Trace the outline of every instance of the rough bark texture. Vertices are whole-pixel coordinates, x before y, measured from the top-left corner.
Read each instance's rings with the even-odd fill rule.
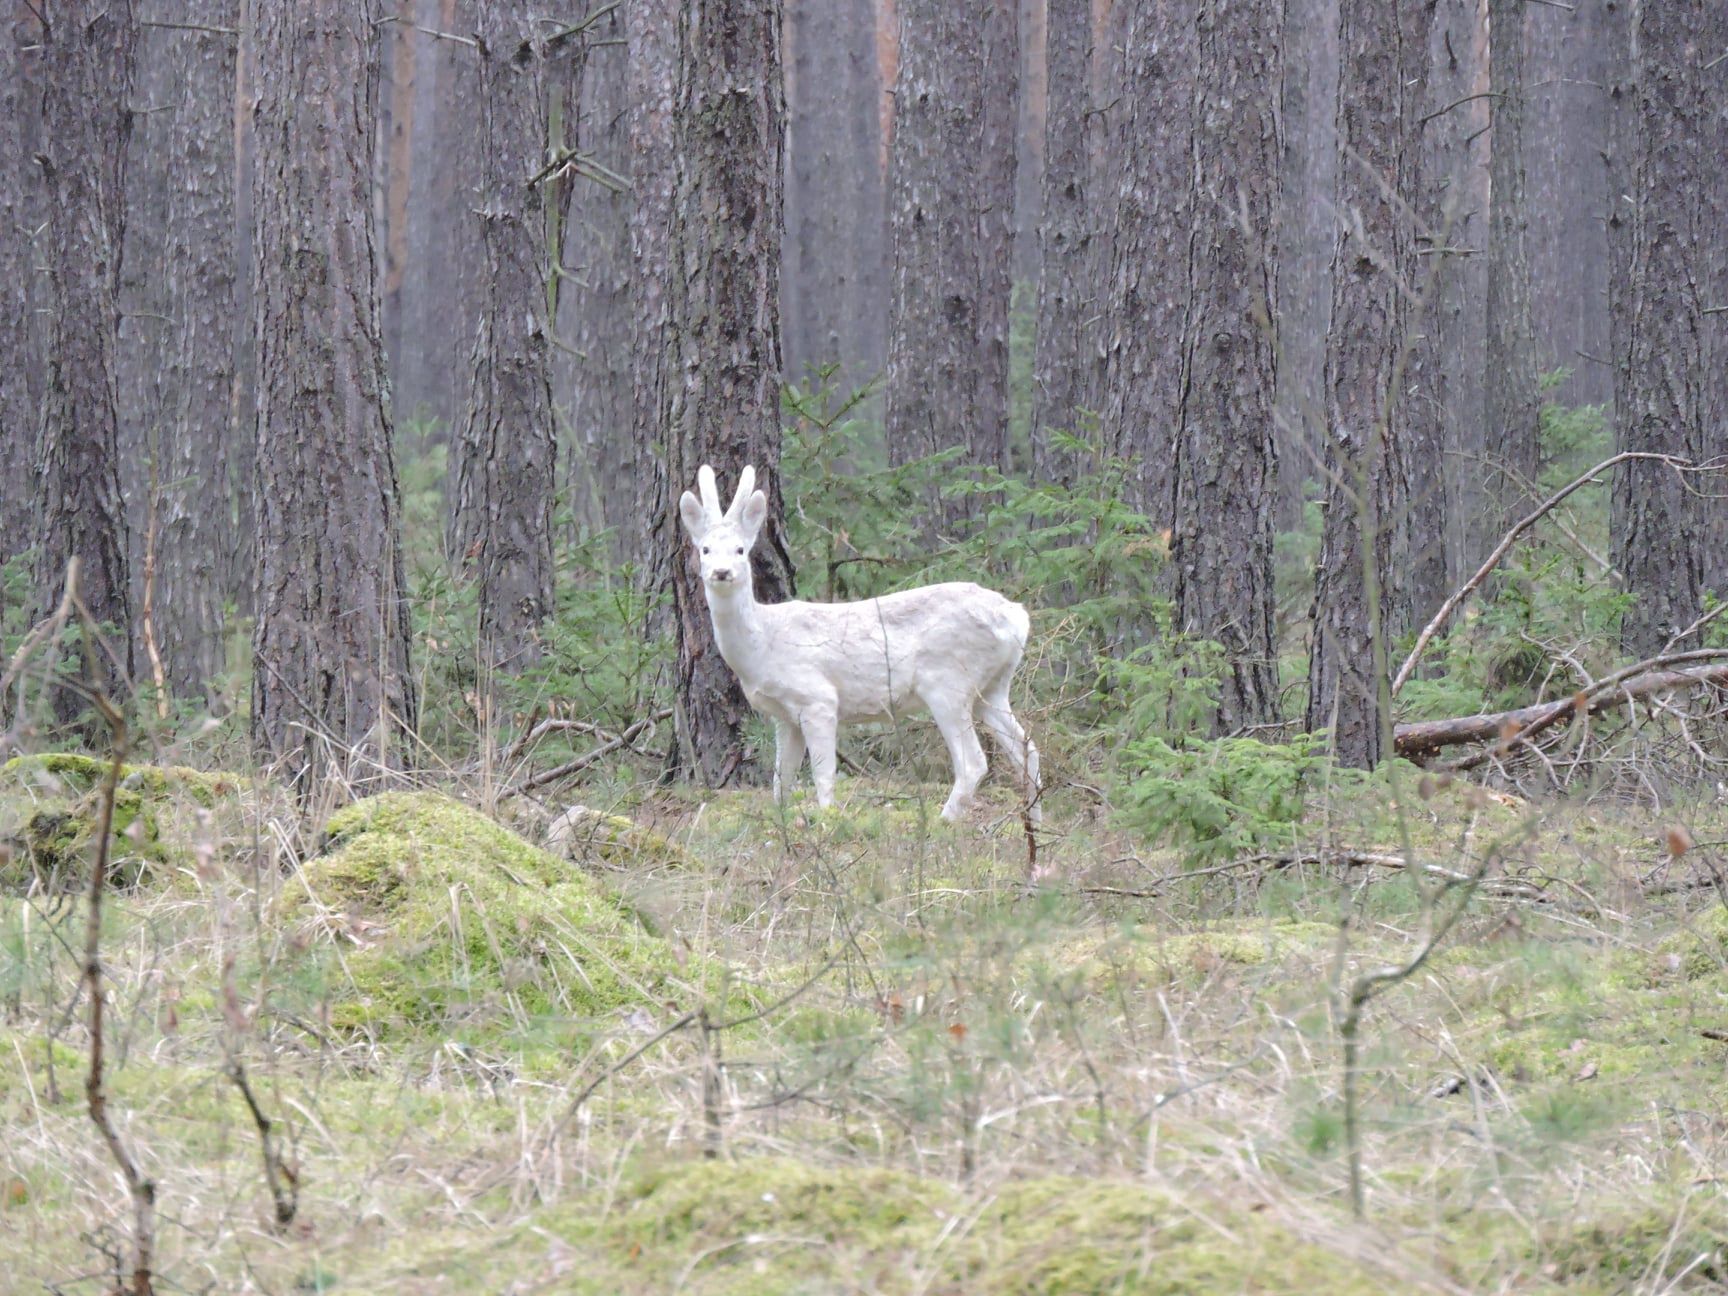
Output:
[[[1728,452],[1728,393],[1722,385],[1728,354],[1723,313],[1705,314],[1728,304],[1723,231],[1728,228],[1728,182],[1723,171],[1723,62],[1704,68],[1728,49],[1728,8],[1709,0],[1633,0],[1625,16],[1628,58],[1615,87],[1614,183],[1609,225],[1615,251],[1613,311],[1618,449],[1670,453],[1700,462]],[[1702,612],[1702,594],[1722,566],[1725,502],[1690,492],[1679,476],[1665,466],[1633,464],[1616,481],[1613,504],[1614,558],[1635,601],[1622,622],[1622,647],[1631,655],[1648,657]],[[1721,491],[1720,479],[1691,485]]]
[[[669,461],[673,434],[666,421],[668,383],[672,381],[667,342],[672,206],[675,177],[673,159],[673,110],[678,33],[676,8],[671,0],[638,0],[627,17],[629,104],[628,131],[632,203],[629,231],[632,272],[629,307],[634,324],[631,366],[632,441],[642,466],[637,473],[635,552],[644,558],[642,572],[653,593],[661,593],[672,576],[660,528],[670,507],[667,491],[680,492],[688,486],[676,485]]]
[[[1408,473],[1399,439],[1403,365],[1415,340],[1408,336],[1409,303],[1418,279],[1411,212],[1416,190],[1417,152],[1414,123],[1427,53],[1428,5],[1421,0],[1342,0],[1340,18],[1339,148],[1338,203],[1340,226],[1333,263],[1333,309],[1327,343],[1328,449],[1324,531],[1316,578],[1307,721],[1310,730],[1331,729],[1334,755],[1348,766],[1373,767],[1387,750],[1391,723],[1386,643],[1402,626],[1406,604],[1397,577],[1406,549],[1400,538],[1407,521]]]
[[[886,216],[880,153],[879,84],[872,0],[803,0],[787,8],[787,100],[786,247],[782,288],[786,369],[791,380],[808,384],[818,370],[839,366],[830,383],[844,394],[877,378],[885,362],[887,309]]]
[[[237,304],[233,330],[234,371],[230,397],[228,470],[230,487],[235,502],[234,525],[225,563],[227,594],[241,617],[254,615],[256,588],[256,505],[254,487],[257,440],[257,339],[254,295],[256,279],[253,201],[255,134],[251,109],[257,50],[251,24],[243,22],[239,39],[232,111],[235,227],[231,233]]]
[[[777,603],[793,593],[793,569],[784,541],[779,476],[780,345],[778,296],[784,121],[780,55],[781,12],[777,0],[691,0],[680,9],[672,125],[674,172],[661,425],[665,430],[665,472],[655,505],[655,566],[670,582],[674,599],[678,659],[677,714],[681,767],[709,787],[733,783],[748,763],[741,732],[750,710],[741,689],[718,653],[701,583],[680,523],[678,501],[705,462],[718,470],[728,504],[742,466],[753,464],[770,499],[769,520],[752,554],[757,599]]]
[[[1111,250],[1112,264],[1103,327],[1106,331],[1102,429],[1104,448],[1138,466],[1130,485],[1131,501],[1150,510],[1156,521],[1165,522],[1170,483],[1169,472],[1182,392],[1183,366],[1171,343],[1187,334],[1196,48],[1195,24],[1190,10],[1152,0],[1132,0],[1115,155],[1112,161],[1119,183]]]
[[[633,491],[620,485],[637,480],[639,453],[633,433],[631,381],[633,339],[631,233],[635,194],[578,178],[564,235],[564,264],[575,277],[558,291],[559,334],[575,353],[554,355],[555,394],[568,404],[570,491],[573,515],[588,533],[613,528],[612,554],[619,560],[640,558],[635,542],[641,534]],[[621,176],[635,169],[628,136],[629,70],[626,28],[636,10],[620,7],[593,28],[594,47],[587,58],[580,84],[574,135],[578,147]]]
[[[1184,372],[1173,468],[1171,561],[1176,622],[1186,635],[1218,641],[1226,658],[1215,728],[1222,734],[1278,719],[1278,682],[1274,647],[1273,524],[1277,474],[1272,415],[1276,265],[1273,225],[1277,208],[1279,153],[1277,102],[1283,0],[1219,0],[1197,11],[1190,246],[1186,269],[1188,300],[1181,351]]]
[[[1336,240],[1338,0],[1311,0],[1310,4],[1288,6],[1282,75],[1283,165],[1278,240],[1279,307],[1275,322],[1278,331],[1275,404],[1280,476],[1278,515],[1281,529],[1300,527],[1307,485],[1323,478],[1325,438],[1325,348],[1331,312],[1330,268]]]
[[[0,354],[12,359],[0,368],[0,565],[29,548],[33,532],[31,462],[37,422],[35,394],[31,391],[29,376],[40,364],[31,329],[32,288],[34,273],[30,234],[34,205],[26,196],[27,186],[36,183],[35,168],[24,148],[23,127],[26,112],[34,112],[38,103],[25,84],[27,57],[20,44],[35,43],[34,29],[26,33],[7,13],[0,21]],[[6,589],[0,582],[0,617],[6,612]]]
[[[106,3],[70,3],[58,7],[40,36],[41,133],[37,158],[46,184],[49,331],[47,377],[36,456],[36,586],[39,602],[51,608],[59,599],[69,558],[81,560],[80,592],[93,617],[119,631],[110,642],[125,667],[104,682],[118,692],[130,673],[128,543],[118,469],[118,274],[125,220],[127,142],[131,130],[137,27],[130,2]],[[64,720],[83,705],[65,693],[55,703]]]
[[[1426,366],[1429,380],[1423,394],[1432,405],[1436,436],[1444,457],[1441,485],[1451,521],[1432,533],[1445,547],[1444,586],[1454,588],[1473,571],[1500,536],[1495,515],[1485,508],[1484,457],[1488,448],[1484,428],[1486,247],[1489,193],[1488,137],[1487,59],[1481,0],[1437,0],[1429,51],[1429,74],[1424,105],[1422,214],[1430,279],[1425,308]],[[1418,600],[1419,606],[1431,605],[1431,597]]]
[[[979,404],[976,410],[971,458],[975,463],[1007,472],[1010,467],[1010,328],[1016,257],[1016,196],[1021,148],[1020,115],[1022,82],[1020,0],[986,0],[981,21],[985,46],[982,73],[982,133],[978,167],[978,205],[981,277],[978,362],[980,370]]]
[[[549,29],[538,19],[505,6],[475,5],[480,114],[477,122],[480,200],[476,212],[484,260],[480,302],[482,313],[472,359],[472,388],[465,420],[453,449],[454,483],[448,555],[460,574],[476,581],[482,666],[514,674],[540,658],[539,627],[552,609],[552,513],[556,482],[556,448],[547,321],[547,262],[551,236],[542,195],[530,182],[543,166],[548,128],[543,38]]]
[[[1486,429],[1492,456],[1503,471],[1492,478],[1501,531],[1521,516],[1530,497],[1525,483],[1535,483],[1540,466],[1540,394],[1537,383],[1527,231],[1529,222],[1524,170],[1524,0],[1489,0],[1489,51],[1491,91],[1491,202],[1488,235],[1488,266],[1486,302]]]
[[[1038,480],[1071,485],[1079,466],[1074,455],[1056,448],[1052,435],[1059,431],[1080,435],[1089,431],[1087,413],[1096,414],[1098,310],[1093,240],[1100,175],[1092,158],[1092,0],[1049,0],[1047,19],[1047,83],[1040,234],[1041,259],[1036,330],[1032,426],[1032,459]]]
[[[998,363],[998,322],[1006,319],[1008,280],[999,197],[1004,169],[1012,173],[1012,136],[1001,133],[1001,103],[985,96],[985,77],[1003,56],[998,9],[1012,0],[976,0],[972,3],[901,5],[889,199],[892,268],[885,417],[889,455],[898,464],[958,446],[974,464],[1002,465],[1008,448],[1005,347]],[[952,502],[943,512],[950,521],[964,512],[964,503]],[[1010,149],[1006,161],[989,151]]]
[[[1527,64],[1525,80],[1526,193],[1533,220],[1527,232],[1538,371],[1571,370],[1550,398],[1566,405],[1610,404],[1613,392],[1608,302],[1608,248],[1603,213],[1601,160],[1608,138],[1611,21],[1627,0],[1573,0],[1568,6],[1532,4],[1525,5]]]
[[[153,272],[164,276],[173,294],[154,391],[158,430],[157,509],[151,607],[154,636],[170,690],[181,699],[199,699],[225,666],[224,608],[229,579],[225,558],[233,544],[228,457],[234,364],[234,321],[237,283],[232,252],[234,213],[233,99],[236,58],[236,39],[220,32],[168,30],[176,41],[168,51],[170,97],[155,104],[166,120],[164,170],[167,177],[163,256]],[[208,27],[238,27],[236,0],[198,0],[177,10],[179,20]]]
[[[260,756],[281,761],[284,776],[306,798],[337,770],[359,784],[401,764],[405,755],[396,735],[415,726],[416,700],[409,665],[410,624],[403,591],[399,504],[379,326],[370,183],[379,38],[377,5],[349,0],[304,0],[293,6],[260,6],[257,15],[257,152],[254,182],[259,390],[257,471],[258,561],[252,732]]]

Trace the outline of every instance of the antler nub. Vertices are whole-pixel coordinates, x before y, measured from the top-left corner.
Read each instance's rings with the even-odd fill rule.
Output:
[[[754,489],[755,481],[755,474],[752,466],[746,465],[742,470],[734,498],[725,518],[735,521],[741,516],[744,505],[748,500]]]
[[[704,464],[698,470],[698,486],[704,511],[712,521],[722,517],[715,471],[711,466]]]

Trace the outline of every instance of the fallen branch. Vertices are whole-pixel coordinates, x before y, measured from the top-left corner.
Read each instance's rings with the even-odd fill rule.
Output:
[[[1597,714],[1656,693],[1693,688],[1728,688],[1728,649],[1709,649],[1654,657],[1617,671],[1571,697],[1508,711],[1398,725],[1393,736],[1396,754],[1416,762],[1444,748],[1463,744],[1494,742],[1497,750],[1506,751],[1572,716]],[[1700,669],[1673,669],[1680,666],[1705,662],[1717,663]]]
[[[554,768],[529,777],[505,793],[506,796],[519,795],[577,773],[595,763],[612,752],[633,742],[636,737],[655,724],[668,718],[673,714],[672,709],[665,708],[636,721],[618,735],[580,757]]]
[[[1391,693],[1395,698],[1413,673],[1427,647],[1457,609],[1484,581],[1520,537],[1545,515],[1578,489],[1596,482],[1599,474],[1621,463],[1634,460],[1654,460],[1679,469],[1692,467],[1690,461],[1673,456],[1646,452],[1623,452],[1601,462],[1552,495],[1510,529],[1474,574],[1447,599],[1424,628],[1392,681]]]

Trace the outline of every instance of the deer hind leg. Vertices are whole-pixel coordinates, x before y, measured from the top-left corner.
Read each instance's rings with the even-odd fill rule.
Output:
[[[774,723],[776,738],[776,757],[773,789],[776,802],[784,804],[792,794],[805,753],[805,739],[799,726],[791,721],[775,719]]]
[[[838,722],[837,707],[820,705],[805,709],[801,715],[802,742],[808,746],[818,804],[822,809],[833,806],[837,759],[837,732]]]
[[[976,708],[977,718],[990,730],[998,746],[1014,768],[1020,789],[1027,802],[1029,817],[1033,823],[1041,822],[1041,812],[1038,802],[1041,786],[1039,754],[1035,744],[1015,716],[1009,704],[1008,691],[1011,672],[990,686],[979,698]]]
[[[955,821],[963,817],[987,769],[987,762],[973,722],[971,707],[963,704],[958,706],[939,704],[930,708],[932,716],[943,737],[951,758],[955,782],[941,813],[943,820]]]

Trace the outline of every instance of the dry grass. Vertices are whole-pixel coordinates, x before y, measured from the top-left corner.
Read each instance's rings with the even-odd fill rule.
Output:
[[[579,969],[583,955],[510,942],[526,929],[507,901],[443,896],[451,918],[409,952],[429,963],[481,927],[497,934],[495,970],[451,990],[451,1019],[391,1032],[344,1027],[354,951],[399,935],[356,925],[312,941],[278,921],[282,892],[315,885],[319,836],[248,788],[202,819],[176,818],[169,876],[115,899],[105,949],[114,988],[113,1103],[122,1131],[159,1185],[161,1291],[1475,1291],[1708,1289],[1728,1278],[1722,1253],[1728,930],[1695,852],[1669,859],[1662,823],[1635,809],[1484,801],[1465,790],[1314,816],[1313,839],[1463,869],[1490,847],[1528,887],[1479,896],[1437,959],[1370,1009],[1364,1089],[1368,1221],[1351,1222],[1341,1141],[1337,989],[1354,970],[1402,960],[1423,940],[1424,895],[1409,870],[1261,864],[1184,877],[1178,859],[1117,835],[1079,793],[1053,800],[1044,857],[1056,880],[1029,891],[1017,819],[1004,799],[958,830],[936,821],[941,788],[852,782],[834,815],[780,814],[764,794],[646,795],[626,786],[583,793],[684,848],[660,861],[592,860],[596,882],[643,916],[670,961],[661,989],[587,1019],[537,1018],[526,959]],[[125,1194],[83,1110],[70,900],[5,897],[0,1046],[0,1258],[10,1290],[104,1291],[125,1248]],[[223,1069],[243,1060],[263,1107],[286,1126],[300,1209],[287,1228],[275,1223],[251,1117]],[[1698,844],[1728,838],[1722,807],[1676,811]]]

